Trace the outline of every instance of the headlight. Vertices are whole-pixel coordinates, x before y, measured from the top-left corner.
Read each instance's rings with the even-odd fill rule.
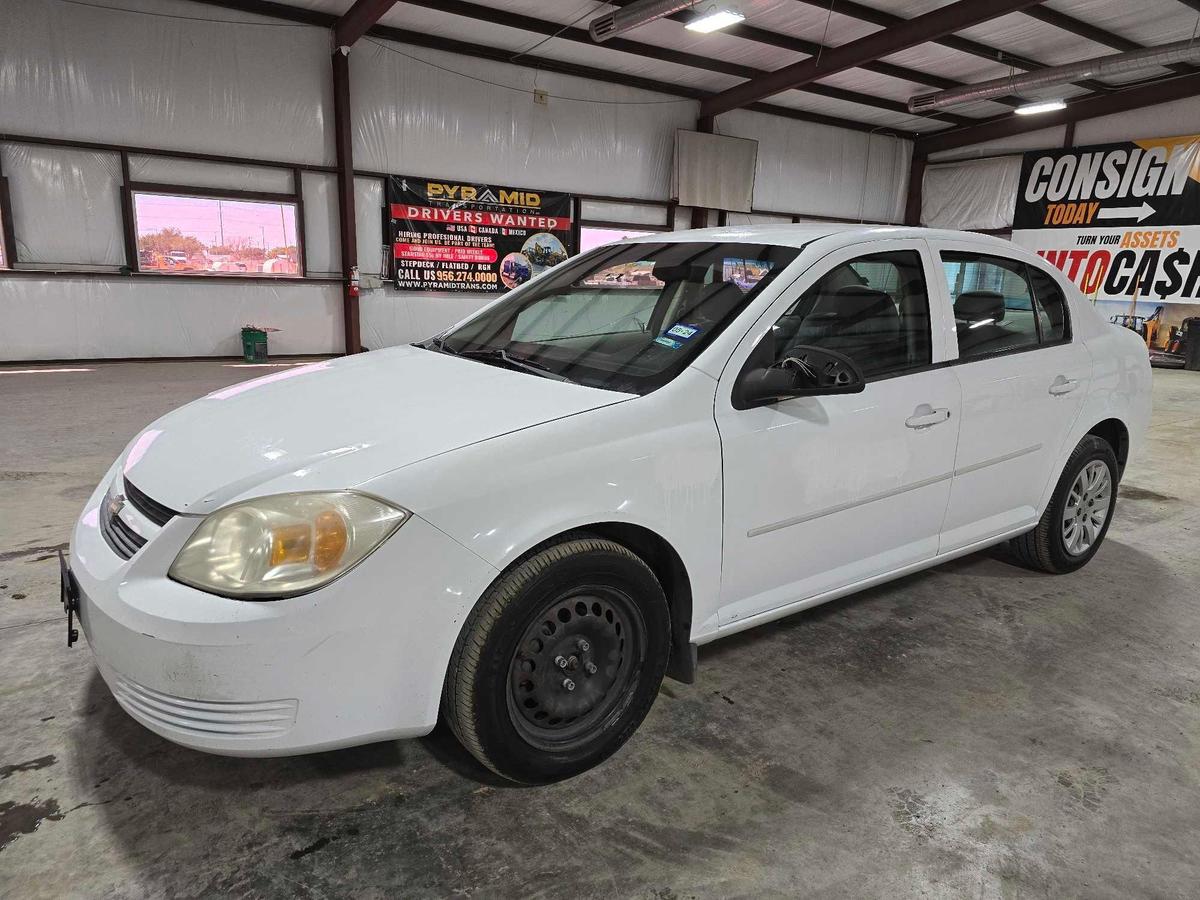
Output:
[[[314,590],[342,574],[362,560],[400,526],[411,514],[367,495],[348,491],[324,493],[293,493],[265,497],[231,505],[209,515],[179,552],[168,573],[172,579],[204,591],[241,599],[265,599],[293,596]]]

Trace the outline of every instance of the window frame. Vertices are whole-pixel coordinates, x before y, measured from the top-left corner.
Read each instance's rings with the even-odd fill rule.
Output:
[[[0,271],[13,271],[16,260],[16,244],[8,179],[0,172]]]
[[[287,279],[306,279],[308,270],[303,221],[304,208],[301,190],[300,170],[293,168],[292,193],[265,192],[230,189],[218,189],[187,185],[132,181],[126,178],[122,191],[125,219],[128,269],[132,273],[173,278],[193,277],[226,279],[237,278],[269,282]],[[277,275],[259,272],[239,272],[195,271],[176,273],[142,269],[137,245],[138,235],[136,201],[137,195],[150,195],[211,200],[243,201],[291,205],[294,209],[297,252],[297,272]],[[123,162],[127,174],[127,155],[123,154]]]
[[[981,249],[972,244],[952,242],[939,242],[930,246],[932,257],[940,269],[938,283],[940,290],[944,290],[944,305],[949,316],[950,331],[953,335],[955,358],[947,361],[947,365],[963,365],[1032,352],[1073,343],[1072,316],[1068,294],[1050,271],[1020,258],[1004,254],[989,247]],[[946,282],[943,256],[947,253],[964,253],[983,258],[997,258],[1025,268],[1024,277],[1033,303],[1037,305],[1038,299],[1028,270],[1035,269],[1047,275],[1058,288],[1063,297],[1064,317],[1064,338],[1054,341],[1043,341],[1041,325],[1035,305],[1034,312],[1035,327],[1038,340],[1035,344],[975,355],[965,358],[961,355],[953,314],[954,299]]]
[[[772,329],[787,311],[795,306],[803,295],[835,270],[862,260],[883,255],[908,252],[916,255],[925,282],[927,311],[926,330],[930,361],[864,376],[864,382],[868,384],[927,371],[938,367],[948,362],[935,360],[938,354],[934,329],[935,303],[930,288],[928,258],[917,245],[869,249],[865,252],[859,252],[824,268],[797,293],[792,294],[792,284],[781,295],[790,297],[779,313],[770,313]],[[853,245],[844,249],[872,248],[870,243]],[[816,261],[808,272],[814,270],[826,260]],[[753,358],[752,352],[743,367],[750,365]]]

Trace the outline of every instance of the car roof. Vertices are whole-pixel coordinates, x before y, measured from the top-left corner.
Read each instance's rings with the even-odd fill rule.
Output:
[[[632,242],[660,242],[669,234],[671,240],[688,242],[713,241],[759,243],[801,247],[815,240],[836,237],[839,243],[848,245],[872,240],[921,239],[971,242],[1011,253],[1019,249],[1009,241],[996,237],[973,232],[905,226],[824,222],[806,222],[795,224],[742,225],[669,232],[659,232],[628,239]]]

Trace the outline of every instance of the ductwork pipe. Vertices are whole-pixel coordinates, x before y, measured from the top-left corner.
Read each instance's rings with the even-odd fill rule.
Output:
[[[655,20],[693,6],[696,0],[641,0],[592,20],[589,24],[589,33],[594,41],[603,42],[616,35]]]
[[[918,114],[1007,95],[1074,82],[1085,79],[1119,75],[1154,67],[1163,67],[1200,58],[1200,40],[1186,40],[1159,46],[1105,56],[1070,64],[987,81],[911,98],[908,103],[909,111]]]

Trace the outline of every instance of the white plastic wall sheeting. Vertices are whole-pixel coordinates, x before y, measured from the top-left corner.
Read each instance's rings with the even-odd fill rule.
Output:
[[[375,349],[421,340],[432,336],[470,315],[503,294],[399,293],[389,289],[365,292],[360,300],[360,322],[362,342],[365,347]]]
[[[319,172],[302,172],[302,189],[304,205],[304,236],[307,271],[309,275],[340,274],[339,229],[337,206],[337,178],[334,174]],[[356,210],[361,217],[361,210]]]
[[[886,131],[870,134],[778,117],[745,110],[737,110],[717,117],[717,127],[720,133],[752,138],[760,141],[754,201],[754,209],[897,223],[902,220],[912,142],[887,135]]]
[[[384,196],[383,181],[377,178],[355,177],[355,199],[357,254],[360,273],[380,275],[387,270],[384,255],[383,216]]]
[[[309,275],[341,275],[341,262],[339,247],[339,234],[337,180],[335,175],[318,172],[303,172],[302,177],[307,271]],[[355,179],[356,230],[359,268],[362,275],[380,275],[386,271],[383,249],[383,182],[377,178],[362,176]]]
[[[1063,146],[1065,130],[1062,125],[1022,134],[1005,137],[982,143],[930,154],[930,162],[953,161],[969,158],[993,156]]]
[[[356,167],[380,172],[497,183],[519,187],[658,199],[668,197],[675,129],[693,127],[699,104],[646,91],[366,38],[351,53],[351,78],[354,95],[354,155]],[[534,102],[534,88],[548,92],[546,106]]]
[[[1010,156],[983,160],[933,165],[926,168],[922,189],[921,223],[927,227],[957,229],[1003,229],[1012,225],[1022,157]]]
[[[1141,108],[1117,115],[1081,121],[1077,124],[1074,144],[1078,146],[1143,138],[1167,137],[1200,133],[1200,103],[1193,97],[1169,103]]]
[[[734,226],[768,225],[779,224],[792,224],[791,216],[776,216],[761,214],[750,214],[729,212],[726,219],[727,225]]]
[[[28,277],[0,278],[0,361],[72,358],[107,358],[193,356],[241,356],[240,328],[250,324],[282,329],[268,338],[270,354],[320,354],[340,352],[342,345],[341,294],[338,284],[302,283],[284,284],[183,280],[167,286],[161,278],[80,277],[43,279]]]
[[[334,156],[332,128],[325,127],[332,99],[329,30],[172,0],[122,0],[120,6],[152,15],[51,0],[4,0],[0,36],[0,131],[266,159],[277,158],[285,147],[289,161],[331,165]]]
[[[637,225],[645,225],[665,228],[668,221],[668,210],[666,206],[637,204],[607,201],[582,200],[580,216],[582,221],[597,221]]]
[[[157,156],[143,156],[131,154],[129,160],[131,182],[153,183],[213,189],[217,194],[222,190],[239,190],[293,194],[293,173],[289,169],[235,165]]]
[[[680,129],[676,134],[672,195],[683,204],[708,208],[748,212],[754,207],[754,188],[759,146],[756,140]]]
[[[126,264],[120,205],[121,168],[118,154],[23,144],[2,144],[0,148],[0,165],[9,183],[14,231],[17,238],[16,263],[58,268],[85,267],[119,267]]]

